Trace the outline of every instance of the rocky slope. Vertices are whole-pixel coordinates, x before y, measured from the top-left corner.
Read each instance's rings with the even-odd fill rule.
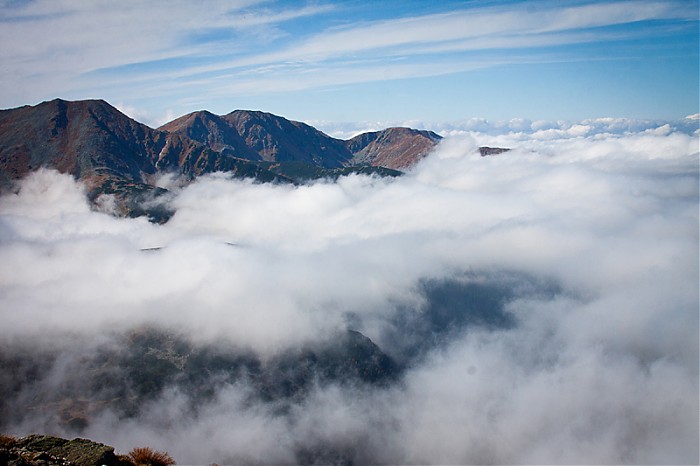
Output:
[[[133,449],[127,454],[116,454],[113,447],[82,438],[75,438],[71,440],[55,436],[34,434],[19,438],[0,434],[0,465],[15,466],[174,466],[177,462],[166,452],[156,451],[148,447],[138,447]]]
[[[96,419],[115,416],[124,422],[140,422],[147,411],[176,394],[194,418],[219,402],[221,395],[232,390],[244,397],[242,403],[281,414],[308,404],[319,387],[354,387],[360,391],[372,388],[383,389],[399,381],[403,368],[360,332],[349,330],[332,334],[322,341],[265,357],[228,343],[194,344],[184,335],[154,328],[142,328],[94,341],[82,340],[74,346],[61,344],[59,348],[39,348],[28,342],[0,346],[0,429],[10,431],[18,426],[31,425],[36,431],[81,434]],[[80,439],[71,440],[33,435],[16,440],[0,435],[0,465],[83,466],[169,466],[165,464],[128,462],[129,457],[114,454],[114,448]],[[301,445],[292,464],[330,464],[338,461],[323,461],[324,455],[335,454],[334,445],[321,445],[309,452]]]
[[[224,120],[229,122],[245,140],[247,146],[256,152],[264,161],[287,162],[294,161],[327,168],[340,168],[348,165],[348,161],[352,156],[345,147],[343,141],[331,137],[304,123],[293,121],[268,113],[256,111],[238,110],[223,116]]]
[[[202,144],[217,152],[222,153],[249,160],[263,160],[253,150],[248,147],[243,139],[232,125],[220,116],[211,113],[207,111],[197,111],[178,118],[162,126],[158,129],[167,133],[180,136]]]
[[[32,107],[27,106],[16,109],[0,111],[0,164],[2,181],[20,178],[30,171],[39,167],[48,167],[85,179],[114,176],[133,182],[144,182],[148,175],[153,175],[156,171],[153,162],[166,145],[167,135],[153,130],[127,117],[103,101],[95,100],[69,102],[58,99]]]
[[[350,164],[378,166],[400,170],[410,168],[429,153],[442,138],[436,133],[429,131],[421,131],[408,128],[396,127],[380,131],[361,134],[347,141],[347,147],[354,154]]]
[[[85,439],[77,438],[72,440],[51,436],[33,434],[17,439],[5,436],[0,436],[0,465],[25,466],[132,466],[134,464],[115,454],[113,447]]]

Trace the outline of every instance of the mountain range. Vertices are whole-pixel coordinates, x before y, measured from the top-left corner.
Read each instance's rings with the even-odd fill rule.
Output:
[[[57,99],[30,106],[0,110],[0,188],[7,190],[14,182],[40,167],[51,168],[71,175],[85,183],[92,200],[103,194],[114,194],[126,213],[132,213],[140,197],[161,192],[155,187],[158,175],[173,172],[189,179],[204,174],[218,171],[229,172],[232,176],[253,178],[259,181],[297,182],[357,172],[396,176],[429,153],[442,138],[436,133],[406,128],[392,128],[382,131],[362,134],[346,141],[331,137],[309,125],[260,111],[237,110],[221,116],[205,111],[189,113],[156,129],[133,120],[103,100],[69,101]]]
[[[149,211],[142,210],[143,200],[159,196],[167,191],[156,186],[159,175],[173,173],[190,180],[205,173],[226,172],[234,177],[252,178],[258,181],[300,183],[319,178],[332,178],[353,173],[376,174],[380,176],[398,176],[432,151],[442,138],[434,132],[398,127],[358,135],[348,140],[333,138],[309,125],[261,111],[237,110],[225,115],[216,115],[207,111],[197,111],[180,117],[155,129],[134,120],[103,100],[68,101],[56,99],[31,106],[0,110],[0,192],[12,189],[15,181],[42,167],[72,175],[86,185],[90,200],[94,201],[105,194],[114,196],[119,214],[136,216],[146,214],[156,221],[167,221],[168,213],[153,206]],[[481,155],[491,155],[505,149],[480,148]]]

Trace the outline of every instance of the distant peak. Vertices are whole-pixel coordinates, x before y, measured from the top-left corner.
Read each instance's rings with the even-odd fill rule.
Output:
[[[364,133],[372,136],[383,137],[395,137],[418,136],[423,136],[435,142],[440,141],[443,137],[432,131],[415,129],[407,127],[391,127],[384,130],[368,133]]]
[[[256,110],[251,110],[239,109],[235,110],[224,116],[224,118],[243,119],[253,119],[265,121],[290,121],[284,117],[280,116],[267,112]]]
[[[261,115],[272,116],[276,116],[271,113],[258,110],[241,109],[237,109],[232,111],[227,115],[242,114]]]
[[[213,118],[217,118],[218,116],[206,110],[197,110],[184,115],[172,121],[187,120],[198,117]]]
[[[199,110],[192,112],[187,115],[194,116],[199,116],[214,117],[218,117],[218,115],[214,114],[211,112],[207,110]]]
[[[161,130],[172,132],[197,120],[212,121],[220,120],[221,117],[206,110],[199,110],[184,115],[160,126],[158,129]]]
[[[44,101],[37,105],[37,106],[49,104],[53,104],[75,106],[89,106],[93,105],[106,106],[111,108],[115,108],[106,101],[102,99],[94,99],[72,100],[68,100],[60,98],[56,98],[48,101]]]

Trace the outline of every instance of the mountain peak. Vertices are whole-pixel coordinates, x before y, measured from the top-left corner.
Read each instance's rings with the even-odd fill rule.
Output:
[[[272,162],[301,162],[325,168],[339,168],[344,166],[353,156],[346,148],[343,141],[333,138],[314,128],[304,123],[289,120],[283,117],[262,111],[236,110],[222,117],[243,139],[248,147],[252,149],[262,160]]]
[[[105,175],[116,173],[133,181],[142,181],[143,172],[152,172],[148,167],[148,157],[158,144],[152,130],[130,118],[103,100],[66,101],[60,98],[34,105],[3,111],[0,116],[0,184],[6,184],[9,180],[23,177],[28,172],[41,167],[53,168],[80,178]]]
[[[31,108],[41,108],[43,107],[65,109],[69,108],[74,109],[79,109],[85,111],[90,109],[111,112],[116,112],[122,114],[119,110],[106,101],[102,99],[69,100],[60,98],[56,98],[48,101],[44,101],[34,106],[28,106]]]
[[[199,110],[184,115],[160,126],[157,129],[161,131],[172,132],[176,132],[192,124],[197,121],[205,122],[210,121],[215,121],[220,119],[220,117],[206,110]]]
[[[239,158],[251,160],[261,160],[258,156],[250,149],[239,135],[224,118],[205,110],[200,110],[183,116],[161,126],[159,130],[185,137],[207,146],[217,152]]]
[[[432,131],[420,130],[404,127],[393,127],[380,131],[364,133],[354,137],[345,144],[354,155],[351,163],[384,167],[401,170],[413,165],[428,154],[442,138]]]
[[[242,115],[246,115],[253,116],[260,118],[285,118],[271,113],[258,110],[242,109],[235,109],[224,116]]]

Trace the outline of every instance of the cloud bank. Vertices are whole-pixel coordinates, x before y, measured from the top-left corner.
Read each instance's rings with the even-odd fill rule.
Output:
[[[533,120],[525,118],[514,118],[507,120],[491,120],[484,118],[470,118],[465,120],[440,123],[417,120],[393,121],[368,121],[341,123],[318,120],[310,120],[306,122],[332,136],[343,139],[349,139],[364,132],[381,130],[388,127],[401,126],[426,128],[444,136],[474,135],[484,144],[492,143],[488,136],[498,137],[504,144],[513,141],[522,141],[530,139],[553,140],[594,137],[601,138],[608,138],[616,136],[632,135],[643,132],[654,133],[661,135],[679,132],[696,136],[700,134],[700,129],[697,113],[674,121],[607,117],[572,121],[568,120]]]
[[[346,328],[361,331],[403,367],[398,379],[387,384],[315,383],[298,396],[267,401],[253,396],[258,387],[245,376],[234,382],[207,380],[211,394],[197,399],[180,385],[168,385],[131,414],[93,407],[87,424],[67,427],[51,416],[52,405],[11,415],[1,428],[19,434],[38,430],[89,436],[125,451],[143,443],[168,451],[182,464],[218,464],[307,462],[503,464],[695,464],[698,460],[698,149],[696,136],[668,130],[531,137],[515,132],[497,135],[473,132],[448,137],[410,173],[393,180],[356,176],[302,186],[259,184],[212,175],[173,191],[174,217],[164,225],[113,217],[90,209],[81,186],[56,172],[39,171],[24,181],[17,193],[0,198],[0,291],[2,363],[9,369],[10,355],[33,354],[43,372],[21,386],[18,369],[0,382],[5,397],[23,406],[51,391],[68,391],[91,355],[117,344],[121,334],[148,326],[179,333],[194,347],[235,348],[266,361],[324,341]],[[496,157],[479,158],[475,147],[495,141],[514,150]]]

